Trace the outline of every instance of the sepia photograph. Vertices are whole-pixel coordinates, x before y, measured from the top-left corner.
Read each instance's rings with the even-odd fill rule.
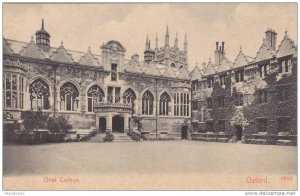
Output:
[[[148,2],[112,3],[7,3],[2,3],[2,116],[2,164],[2,191],[71,190],[150,190],[263,191],[280,191],[292,196],[298,188],[297,110],[297,67],[298,3],[190,3],[178,2],[152,3]]]

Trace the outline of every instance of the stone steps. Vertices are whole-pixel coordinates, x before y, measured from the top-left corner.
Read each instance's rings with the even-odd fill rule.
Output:
[[[113,142],[132,142],[133,140],[125,133],[113,133],[114,137],[114,138]],[[86,142],[95,143],[103,142],[103,140],[104,136],[105,138],[105,133],[99,133],[93,137],[89,140]]]
[[[132,142],[133,140],[125,133],[113,133],[114,137],[113,143],[114,142]]]

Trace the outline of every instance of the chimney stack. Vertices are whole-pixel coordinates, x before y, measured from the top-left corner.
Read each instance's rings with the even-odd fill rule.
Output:
[[[222,42],[222,52],[224,52],[224,44],[226,43]]]
[[[219,42],[216,42],[216,46],[215,57],[215,64],[217,65],[221,64],[222,59],[223,61],[224,53],[225,53],[224,51],[224,47],[225,41],[224,43],[223,41],[221,46],[219,46]]]
[[[276,34],[275,30],[271,29],[269,29],[265,32],[266,36],[266,40],[270,46],[272,50],[276,50],[277,32]]]

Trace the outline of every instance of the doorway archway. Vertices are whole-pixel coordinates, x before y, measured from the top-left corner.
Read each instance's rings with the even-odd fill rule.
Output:
[[[104,133],[106,130],[106,118],[104,117],[100,117],[99,120],[99,131],[100,133]]]
[[[115,133],[124,133],[124,117],[117,115],[116,115],[112,117],[112,132]]]
[[[236,130],[236,141],[241,141],[242,140],[243,130],[242,132],[243,129],[241,125],[237,125],[235,126]]]
[[[181,131],[181,138],[184,139],[189,139],[187,138],[188,134],[188,127],[186,126],[182,126]]]

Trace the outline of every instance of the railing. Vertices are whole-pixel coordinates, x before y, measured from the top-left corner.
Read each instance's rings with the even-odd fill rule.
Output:
[[[98,133],[98,131],[96,130],[91,131],[89,134],[88,134],[79,139],[80,142],[84,142],[88,141],[92,138],[96,136]]]
[[[134,141],[140,141],[141,137],[141,135],[140,134],[133,131],[129,131],[128,133],[127,131],[127,135]]]
[[[132,109],[132,104],[130,103],[118,103],[102,102],[97,102],[99,103],[94,103],[94,107],[98,108],[101,107],[99,108],[106,107],[114,107],[125,108]]]

